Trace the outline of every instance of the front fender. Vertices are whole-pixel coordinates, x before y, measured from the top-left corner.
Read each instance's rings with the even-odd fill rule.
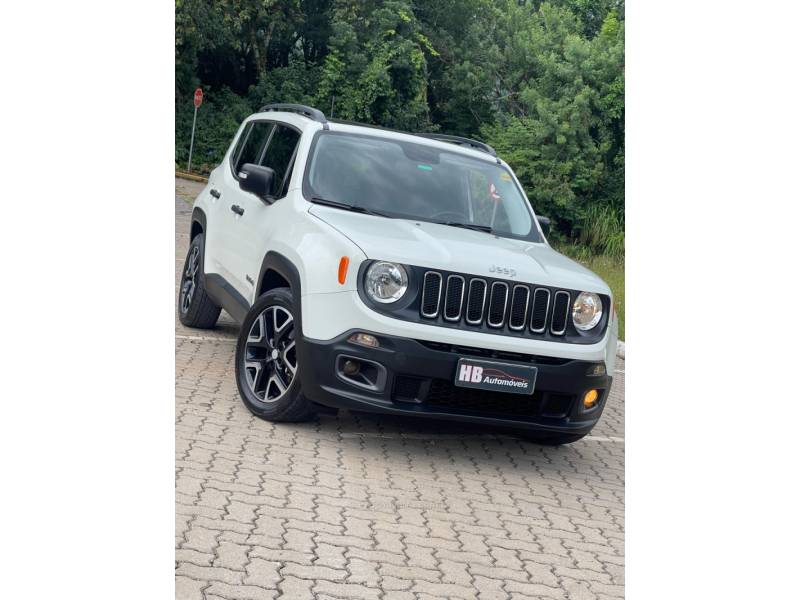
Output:
[[[264,258],[258,284],[254,289],[251,304],[260,292],[266,263],[276,265],[275,271],[280,273],[294,288],[302,290],[298,295],[321,294],[356,290],[358,268],[367,257],[358,246],[332,226],[308,213],[307,207],[297,206],[296,211],[288,220],[292,224],[284,229],[276,228],[270,237],[269,250]],[[338,279],[340,262],[343,257],[348,257],[349,263],[344,283],[340,283]],[[294,282],[287,272],[291,272]]]

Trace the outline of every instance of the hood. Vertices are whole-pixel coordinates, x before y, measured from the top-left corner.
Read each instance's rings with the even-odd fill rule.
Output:
[[[600,293],[610,295],[610,289],[599,277],[581,265],[558,253],[546,244],[499,237],[487,233],[421,221],[364,215],[326,206],[314,205],[308,210],[311,214],[329,224],[361,248],[368,258],[377,259],[480,276]]]

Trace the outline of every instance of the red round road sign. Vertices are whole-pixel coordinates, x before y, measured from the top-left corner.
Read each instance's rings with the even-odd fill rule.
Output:
[[[202,103],[203,99],[203,93],[201,88],[197,88],[194,93],[194,98],[193,102],[195,107],[199,107]]]

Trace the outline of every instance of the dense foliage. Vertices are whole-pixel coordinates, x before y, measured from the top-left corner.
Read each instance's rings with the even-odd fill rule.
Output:
[[[555,236],[565,242],[574,240],[596,252],[619,256],[624,250],[624,0],[432,0],[423,2],[407,0],[176,0],[176,163],[186,165],[191,127],[193,89],[203,87],[206,101],[199,111],[193,163],[202,171],[217,165],[242,119],[267,102],[299,102],[316,106],[331,116],[412,131],[434,131],[475,137],[492,144],[516,172],[537,212],[553,218]]]

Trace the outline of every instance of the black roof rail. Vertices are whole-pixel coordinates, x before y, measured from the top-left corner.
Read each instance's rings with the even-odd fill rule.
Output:
[[[434,133],[416,133],[415,135],[427,138],[456,144],[473,148],[487,153],[497,158],[497,152],[489,145],[479,141],[465,137]]]
[[[308,117],[317,122],[322,123],[325,129],[328,129],[327,119],[323,112],[315,108],[300,104],[282,103],[276,104],[269,104],[262,107],[258,112],[277,111],[296,112],[304,116]]]
[[[358,122],[331,118],[330,122],[369,128],[405,134],[452,143],[472,148],[489,154],[495,158],[499,164],[502,164],[494,148],[487,144],[470,138],[436,133],[411,132]]]

